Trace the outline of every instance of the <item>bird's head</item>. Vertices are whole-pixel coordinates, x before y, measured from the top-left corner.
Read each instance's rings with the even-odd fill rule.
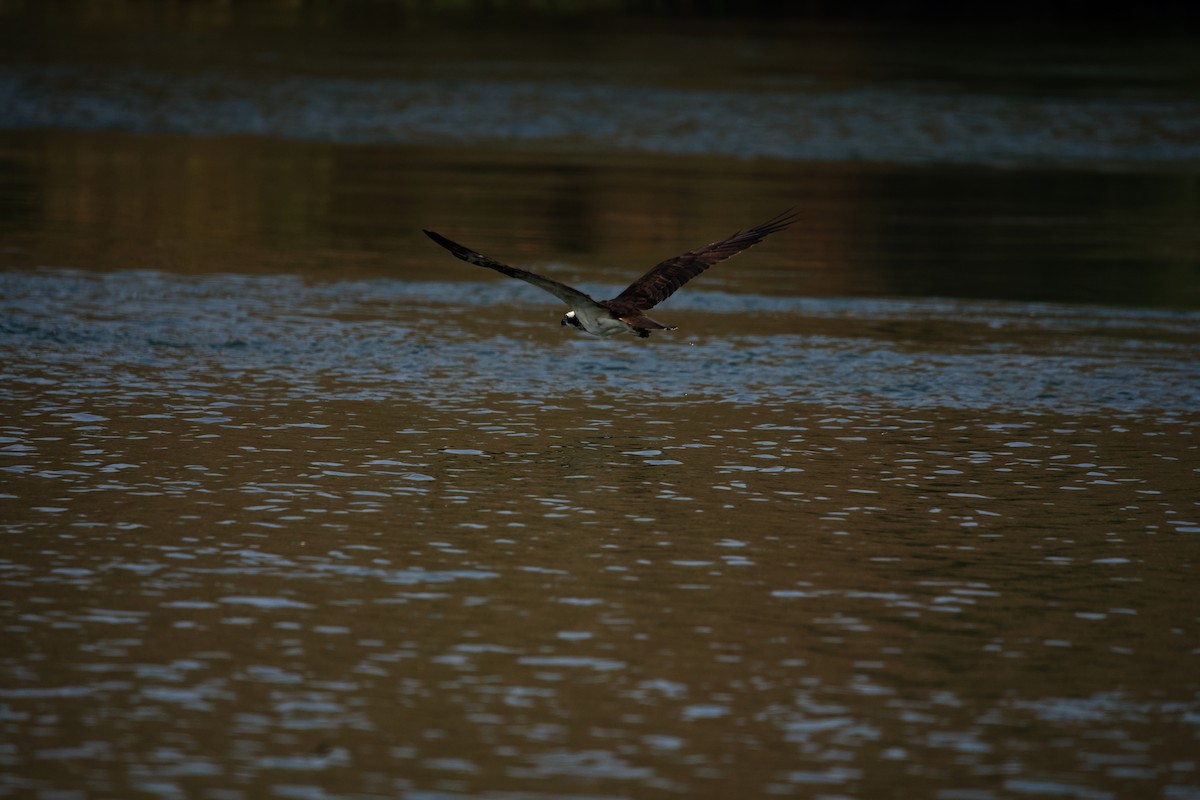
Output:
[[[566,312],[559,325],[566,326],[570,326],[578,328],[582,328],[583,327],[574,310]]]

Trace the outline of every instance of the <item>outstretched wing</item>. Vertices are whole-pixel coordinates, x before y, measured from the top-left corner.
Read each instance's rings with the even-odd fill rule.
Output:
[[[545,290],[573,308],[578,309],[582,308],[589,309],[599,308],[599,304],[584,293],[571,287],[540,275],[507,265],[462,246],[432,231],[424,230],[425,234],[456,257],[466,262],[498,271],[507,276],[520,279]]]
[[[613,302],[629,303],[640,310],[648,310],[669,297],[687,282],[718,262],[725,260],[759,243],[769,234],[783,230],[797,220],[797,214],[789,210],[762,224],[748,230],[737,232],[725,239],[661,262],[625,289]]]

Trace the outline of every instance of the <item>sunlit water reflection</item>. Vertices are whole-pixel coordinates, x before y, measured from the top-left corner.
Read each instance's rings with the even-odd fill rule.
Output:
[[[51,797],[64,780],[93,794],[179,796],[564,797],[786,795],[988,797],[1197,796],[1196,543],[1196,319],[1193,313],[943,301],[802,300],[692,291],[670,301],[677,334],[598,342],[557,326],[558,310],[506,283],[306,282],[295,278],[41,271],[3,275],[3,627],[3,795]]]

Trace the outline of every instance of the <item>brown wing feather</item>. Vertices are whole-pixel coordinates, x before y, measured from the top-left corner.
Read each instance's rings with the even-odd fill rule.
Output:
[[[769,234],[783,230],[797,220],[797,214],[789,210],[762,224],[748,230],[737,232],[725,239],[661,262],[624,290],[613,302],[630,305],[642,311],[648,310],[669,297],[682,286],[711,266],[729,258],[759,243]]]
[[[456,243],[432,231],[424,230],[425,234],[435,242],[463,261],[497,271],[507,276],[523,280],[544,290],[555,296],[573,308],[601,308],[598,303],[586,294],[571,287],[543,276],[504,264]]]

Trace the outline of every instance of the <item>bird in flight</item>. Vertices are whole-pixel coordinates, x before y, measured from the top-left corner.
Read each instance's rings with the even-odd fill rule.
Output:
[[[598,301],[581,291],[549,278],[504,264],[456,243],[432,231],[424,230],[425,234],[456,257],[468,263],[492,269],[510,277],[521,279],[550,293],[571,307],[561,321],[561,325],[579,328],[592,335],[605,337],[621,333],[631,333],[645,339],[653,330],[676,330],[675,326],[670,326],[648,317],[645,313],[668,298],[678,289],[711,266],[759,243],[768,235],[785,229],[797,219],[796,213],[788,211],[746,231],[739,231],[724,239],[661,262],[631,284],[614,299]]]

